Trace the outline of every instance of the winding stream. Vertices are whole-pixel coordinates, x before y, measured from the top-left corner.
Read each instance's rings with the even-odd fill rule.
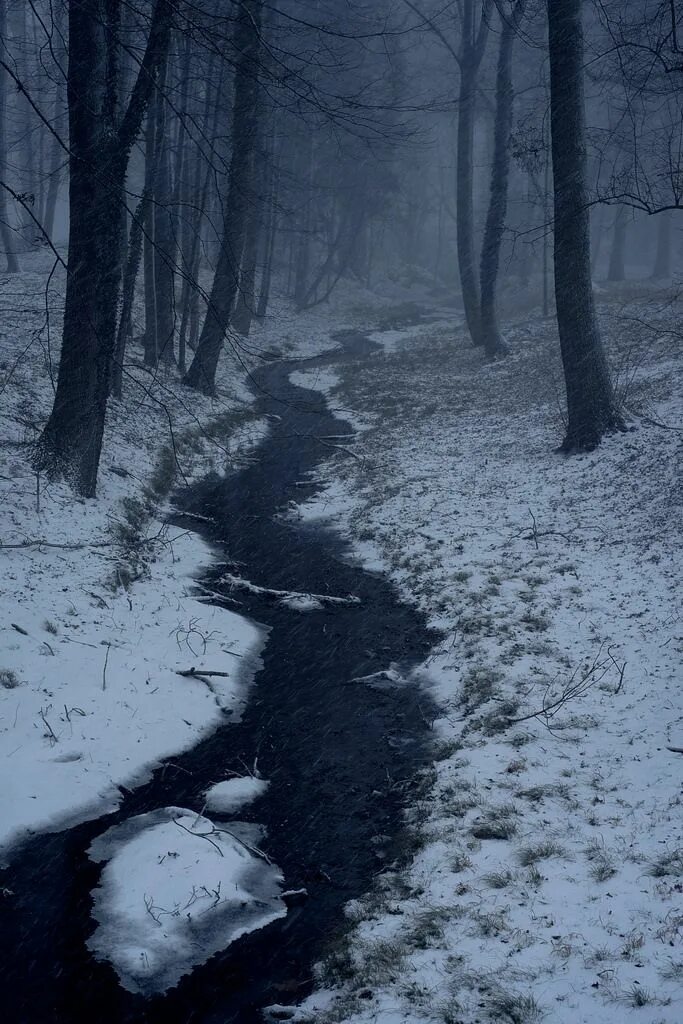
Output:
[[[351,560],[346,546],[332,530],[292,523],[279,515],[291,500],[299,502],[317,491],[309,472],[331,454],[323,439],[352,432],[328,410],[323,396],[289,383],[290,372],[366,356],[373,344],[358,333],[343,336],[343,351],[309,360],[268,362],[256,375],[258,415],[271,416],[271,429],[250,466],[223,480],[208,480],[179,496],[182,509],[214,518],[199,529],[223,563],[207,570],[205,584],[220,593],[224,562],[240,564],[233,572],[263,587],[336,595],[355,594],[361,602],[298,612],[256,593],[240,591],[238,611],[270,628],[263,659],[241,721],[220,728],[193,749],[157,769],[148,783],[127,794],[117,812],[52,835],[41,835],[23,845],[0,880],[15,895],[0,902],[3,989],[0,1015],[6,1024],[173,1024],[262,1021],[261,1006],[298,1001],[310,990],[312,966],[343,923],[343,904],[367,891],[385,862],[390,862],[402,848],[402,809],[427,755],[427,697],[413,685],[384,691],[354,680],[398,662],[408,667],[423,661],[434,641],[418,612],[398,602],[393,587],[380,575],[365,571]],[[121,989],[111,965],[93,960],[84,943],[93,930],[91,893],[102,870],[86,856],[93,838],[134,815],[170,804],[200,810],[203,791],[228,769],[239,773],[256,758],[270,789],[235,817],[267,826],[263,847],[284,873],[287,889],[306,888],[310,898],[290,908],[286,917],[242,939],[195,970],[166,994],[147,999]]]

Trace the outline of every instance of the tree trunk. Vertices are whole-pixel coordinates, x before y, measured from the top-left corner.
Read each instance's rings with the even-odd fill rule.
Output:
[[[473,170],[474,122],[474,104],[476,84],[476,69],[464,62],[462,68],[458,112],[457,144],[456,229],[457,252],[462,298],[466,323],[472,342],[476,345],[481,344],[480,297],[477,279],[474,237]]]
[[[215,389],[215,378],[219,357],[237,292],[239,276],[239,262],[243,249],[246,224],[245,196],[248,192],[248,180],[256,130],[257,98],[258,94],[257,65],[259,50],[262,0],[245,0],[239,9],[235,31],[235,51],[239,56],[235,72],[233,111],[233,141],[228,180],[228,193],[224,209],[222,241],[206,316],[195,355],[184,380],[190,386],[210,395]]]
[[[672,275],[671,254],[672,246],[671,215],[668,210],[658,215],[658,224],[656,257],[652,275],[653,280],[665,280],[670,279]]]
[[[462,297],[467,327],[474,345],[482,345],[481,310],[474,236],[474,185],[473,178],[475,103],[478,74],[488,33],[491,4],[484,3],[479,28],[475,29],[475,0],[464,0],[463,7],[462,43],[459,60],[460,68],[460,84],[458,104],[456,187],[457,251]]]
[[[24,195],[26,206],[21,206],[20,229],[24,251],[30,251],[36,248],[38,237],[37,227],[34,217],[39,220],[40,210],[37,201],[37,165],[34,142],[35,115],[28,98],[32,90],[31,82],[32,74],[29,54],[36,52],[30,39],[29,17],[33,23],[33,12],[29,4],[25,3],[19,8],[20,54],[17,64],[18,76],[24,87],[20,93],[18,107],[23,121],[22,128],[23,133],[21,145],[22,155],[21,182],[21,191]]]
[[[298,226],[298,235],[294,268],[293,298],[296,307],[301,308],[305,304],[308,285],[311,256],[312,207],[313,203],[312,193],[313,175],[312,171],[314,146],[313,133],[309,132],[305,143],[301,150],[301,177],[300,196],[303,196],[303,205]]]
[[[62,177],[62,166],[64,159],[64,151],[58,140],[53,137],[51,148],[51,156],[48,189],[45,204],[45,213],[43,225],[46,236],[51,239],[53,234],[56,209]],[[65,108],[65,90],[61,79],[57,85],[55,96],[54,128],[59,138],[64,139],[66,123]]]
[[[617,408],[599,330],[593,297],[590,262],[590,227],[586,175],[585,120],[583,74],[583,32],[580,0],[548,0],[548,6],[555,241],[554,258],[556,308],[567,397],[568,425],[562,448],[565,452],[590,450],[596,447],[606,432],[623,428],[623,421]]]
[[[260,210],[254,206],[250,213],[243,254],[238,295],[231,321],[234,328],[241,336],[248,337],[250,331],[252,319],[255,315],[255,293],[258,247],[261,231],[261,217]],[[254,195],[251,202],[255,205],[258,201]]]
[[[264,154],[260,144],[263,140],[259,129],[262,116],[261,103],[257,100],[256,117],[256,134],[252,156],[250,190],[246,199],[249,205],[246,223],[245,240],[242,256],[239,289],[231,320],[232,325],[237,332],[244,337],[249,336],[252,320],[256,313],[256,276],[259,247],[263,226],[263,213],[265,180],[264,169]]]
[[[271,156],[272,164],[270,176],[270,185],[268,197],[268,208],[267,223],[264,235],[264,258],[256,314],[257,318],[261,320],[265,317],[269,301],[272,279],[275,245],[278,228],[278,215],[277,211],[279,176],[276,160],[275,149],[274,145],[271,149]]]
[[[611,282],[622,282],[625,278],[625,248],[628,210],[626,206],[619,204],[616,211],[607,280]]]
[[[516,30],[523,13],[525,0],[518,0],[510,16],[502,20],[496,80],[496,104],[493,153],[491,170],[490,197],[482,247],[480,267],[481,299],[481,338],[486,355],[492,359],[508,353],[499,329],[496,294],[501,248],[507,211],[511,140],[514,96],[512,78],[512,59]]]
[[[107,5],[108,19],[103,23],[100,0],[82,0],[69,6],[69,33],[70,45],[67,87],[70,135],[70,233],[62,349],[54,405],[36,450],[35,465],[51,473],[64,473],[84,497],[95,496],[116,337],[116,319],[121,273],[121,213],[128,160],[168,44],[171,16],[170,0],[155,0],[145,54],[125,113],[119,119],[117,110],[118,4]]]
[[[123,279],[121,310],[118,323],[112,379],[112,395],[119,400],[122,396],[123,365],[126,347],[132,333],[132,314],[136,284],[142,252],[143,225],[146,197],[144,193],[132,217],[128,245],[128,254]]]
[[[194,351],[197,346],[199,298],[199,278],[201,262],[201,244],[202,223],[205,215],[213,168],[210,160],[204,163],[196,153],[191,176],[189,164],[185,168],[184,207],[181,236],[183,279],[180,304],[181,316],[178,344],[178,363],[180,371],[185,372],[186,350],[187,344]],[[221,74],[215,92],[209,87],[213,60],[209,66],[203,109],[202,124],[210,139],[216,139],[223,79]]]
[[[156,94],[155,141],[155,190],[153,200],[154,234],[154,282],[156,314],[156,334],[158,358],[168,366],[175,361],[174,339],[175,325],[174,269],[175,249],[173,230],[173,216],[168,135],[167,107],[164,91],[166,72],[165,66],[160,75],[160,87]]]
[[[156,118],[157,104],[153,102],[150,106],[147,115],[145,134],[145,165],[144,188],[145,200],[143,206],[144,239],[143,254],[145,320],[144,343],[144,361],[147,366],[156,367],[158,363],[159,349],[155,270],[156,257],[155,234],[154,197],[156,193],[157,165],[158,152],[156,148]]]
[[[0,236],[6,261],[6,273],[16,273],[20,271],[20,266],[17,258],[15,236],[9,224],[9,211],[6,189],[0,185]],[[4,182],[6,178],[7,166],[7,77],[4,67],[0,67],[0,182]],[[0,0],[0,39],[7,39],[7,0]]]

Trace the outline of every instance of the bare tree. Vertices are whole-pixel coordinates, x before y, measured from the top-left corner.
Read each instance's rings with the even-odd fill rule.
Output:
[[[184,379],[187,385],[207,393],[213,393],[218,362],[239,285],[239,271],[246,229],[248,181],[255,143],[258,87],[258,64],[262,0],[243,0],[238,12],[235,31],[236,66],[235,71],[232,135],[232,150],[228,180],[228,191],[224,207],[223,230],[219,256],[203,328],[192,363]]]
[[[496,294],[501,248],[507,211],[514,95],[512,77],[512,60],[515,36],[524,13],[526,0],[517,0],[509,11],[501,10],[502,27],[500,37],[496,82],[496,106],[494,130],[494,145],[491,172],[490,199],[483,239],[480,264],[481,306],[480,318],[481,339],[486,355],[492,358],[505,354],[506,350],[499,327]]]
[[[555,244],[554,250],[555,294],[562,359],[566,386],[568,422],[562,449],[567,452],[589,450],[597,446],[605,433],[623,428],[623,421],[616,404],[595,310],[591,280],[589,204],[586,183],[586,155],[583,69],[584,57],[582,13],[582,0],[548,0],[551,112]]]
[[[53,408],[37,447],[35,465],[49,472],[67,474],[81,494],[91,498],[95,493],[114,352],[123,242],[121,234],[125,179],[130,152],[137,136],[168,45],[172,14],[170,0],[154,0],[144,55],[126,108],[118,113],[118,31],[122,4],[114,0],[105,5],[106,18],[99,0],[72,0],[69,5],[69,59],[67,85],[70,136],[69,153],[70,236],[61,360]]]
[[[9,223],[9,213],[7,199],[7,193],[4,187],[0,186],[0,232],[6,260],[8,273],[17,273],[20,269],[19,263],[16,253],[16,243],[14,235]],[[7,75],[4,66],[0,63],[0,179],[3,183],[6,178],[6,170],[8,145],[7,132]],[[0,39],[5,40],[7,33],[7,0],[0,0]]]

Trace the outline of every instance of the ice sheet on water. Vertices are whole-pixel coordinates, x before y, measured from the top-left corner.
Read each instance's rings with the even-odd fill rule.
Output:
[[[281,871],[236,837],[218,829],[210,819],[182,808],[168,807],[129,819],[124,824],[114,827],[93,842],[88,852],[92,860],[105,863],[99,885],[94,891],[93,915],[98,926],[87,944],[97,958],[110,960],[126,990],[148,994],[163,992],[176,984],[181,977],[244,934],[262,927],[288,912],[280,897],[282,878]]]

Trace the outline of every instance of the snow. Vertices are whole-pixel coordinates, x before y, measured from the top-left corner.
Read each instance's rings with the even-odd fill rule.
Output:
[[[212,556],[207,546],[194,534],[166,523],[163,501],[174,478],[167,465],[172,443],[177,457],[176,479],[187,480],[240,465],[262,438],[267,426],[253,416],[243,375],[222,371],[231,388],[215,400],[188,394],[173,375],[161,370],[155,379],[131,366],[126,404],[111,402],[97,500],[79,500],[65,484],[36,478],[29,464],[30,446],[51,406],[50,366],[55,357],[44,336],[46,257],[36,256],[34,268],[1,283],[0,300],[5,328],[0,369],[3,403],[0,418],[0,554],[3,582],[0,610],[0,772],[12,782],[0,790],[0,848],[8,857],[11,844],[42,829],[56,830],[115,809],[121,800],[120,787],[141,783],[160,760],[194,746],[207,731],[238,717],[265,638],[259,628],[233,612],[209,606],[196,597],[193,577]],[[229,674],[206,681],[176,675],[193,665]],[[63,280],[56,272],[47,295],[52,308],[62,302]]]
[[[302,371],[294,371],[289,375],[292,383],[297,386],[314,390],[318,390],[326,394],[328,394],[340,385],[340,378],[338,374],[328,368],[316,368],[314,369],[306,369]]]
[[[568,459],[554,453],[563,429],[557,414],[557,341],[548,324],[530,322],[510,332],[511,357],[487,366],[450,323],[391,336],[387,351],[345,374],[333,395],[371,424],[357,449],[363,466],[340,457],[322,471],[326,489],[298,514],[341,523],[365,565],[389,572],[407,601],[416,602],[443,637],[422,669],[442,713],[434,724],[435,764],[425,777],[426,795],[409,814],[419,850],[407,868],[388,870],[368,897],[348,906],[352,932],[319,968],[319,989],[295,1015],[299,1021],[351,1021],[355,1024],[450,1021],[466,1024],[547,1019],[556,1024],[674,1024],[683,1018],[682,769],[683,703],[680,682],[681,373],[668,314],[605,305],[602,314],[619,385],[632,378],[626,400],[634,411],[632,432],[607,439],[595,453]],[[658,329],[639,338],[634,322],[659,316]]]
[[[111,961],[125,989],[148,994],[162,992],[176,984],[181,977],[244,934],[264,926],[288,913],[280,897],[281,873],[254,848],[205,817],[177,807],[168,807],[130,819],[122,825],[112,828],[92,844],[88,853],[93,861],[105,864],[94,898],[93,916],[99,924],[87,944],[96,957]]]
[[[205,794],[205,805],[208,810],[225,814],[232,814],[259,797],[264,794],[268,787],[268,782],[256,776],[249,775],[242,777],[235,777],[213,785]]]

